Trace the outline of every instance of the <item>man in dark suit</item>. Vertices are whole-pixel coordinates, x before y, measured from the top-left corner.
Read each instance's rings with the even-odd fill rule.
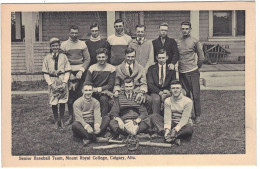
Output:
[[[171,81],[176,80],[176,74],[174,70],[170,70],[169,65],[168,63],[167,65],[168,55],[166,54],[166,50],[162,49],[160,50],[159,50],[157,55],[156,58],[159,62],[149,67],[147,75],[147,79],[148,91],[151,96],[152,100],[152,108],[153,114],[158,113],[156,114],[160,114],[160,110],[161,104],[165,99],[171,95],[170,92],[170,85]]]
[[[166,23],[161,23],[159,26],[159,38],[156,39],[152,41],[154,50],[154,61],[157,62],[156,56],[157,56],[160,49],[165,49],[168,57],[167,64],[168,64],[170,69],[173,70],[174,70],[174,66],[177,62],[179,58],[179,54],[176,41],[174,39],[170,38],[167,36],[168,28],[168,24]]]

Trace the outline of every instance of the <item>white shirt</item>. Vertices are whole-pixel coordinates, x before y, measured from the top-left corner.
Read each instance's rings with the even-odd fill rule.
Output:
[[[157,64],[159,65],[159,83],[161,86],[160,82],[161,76],[161,67],[163,66],[163,84],[165,82],[166,72],[166,63],[163,65]]]
[[[127,62],[125,65],[126,70],[129,72],[129,76],[130,74],[129,69],[129,65],[133,73],[133,62],[130,66]]]

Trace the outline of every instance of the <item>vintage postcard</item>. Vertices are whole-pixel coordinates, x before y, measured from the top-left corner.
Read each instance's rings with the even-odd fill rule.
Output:
[[[255,2],[163,2],[159,3],[91,3],[61,4],[2,4],[2,96],[2,167],[41,167],[150,166],[227,166],[256,165],[256,85],[255,81],[256,55]]]

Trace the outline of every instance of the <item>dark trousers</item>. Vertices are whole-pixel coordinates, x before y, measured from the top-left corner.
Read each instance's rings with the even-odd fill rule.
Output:
[[[93,94],[94,95],[92,96],[100,102],[101,116],[103,117],[108,115],[110,109],[111,109],[113,102],[112,104],[112,99],[108,96],[103,94],[99,95],[101,94],[95,94],[97,93]]]
[[[151,116],[150,114],[151,124],[157,128],[159,132],[164,130],[164,120],[163,116],[162,116],[158,114],[152,114]],[[191,136],[193,132],[193,127],[189,124],[187,124],[181,128],[178,132],[177,137],[177,139],[183,139],[187,138]],[[177,124],[172,122],[172,126],[171,126],[172,128],[176,126]]]
[[[192,94],[194,106],[195,114],[196,117],[201,115],[201,111],[200,94],[200,73],[198,69],[196,70],[191,72],[185,73],[179,73],[179,78],[183,88],[184,88],[186,92],[186,96],[190,98],[191,98],[191,92]]]
[[[101,129],[100,133],[96,135],[94,134],[89,134],[85,128],[84,130],[84,127],[80,122],[76,121],[73,122],[72,126],[73,136],[85,139],[95,140],[95,137],[98,136],[103,136],[109,124],[110,118],[108,116],[104,116],[103,118],[102,116],[102,122],[100,128]],[[93,129],[94,131],[94,124],[90,124]]]
[[[128,133],[127,133],[124,131],[123,131],[120,129],[117,121],[113,119],[114,120],[110,120],[109,126],[111,130],[111,132],[113,136],[114,137],[118,136],[120,134],[124,135],[128,135]],[[143,122],[141,122],[137,125],[139,125],[139,130],[138,128],[137,134],[145,132],[149,132],[147,131],[149,128],[149,127],[146,123],[142,121]]]
[[[152,114],[153,112],[152,106],[153,104],[152,97],[147,94],[143,95],[145,96],[146,100],[144,104],[147,110],[148,114]]]

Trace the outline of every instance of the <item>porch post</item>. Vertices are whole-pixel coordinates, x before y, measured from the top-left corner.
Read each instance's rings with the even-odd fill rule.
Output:
[[[29,73],[33,73],[34,71],[34,57],[33,44],[35,41],[35,28],[36,16],[37,16],[35,12],[22,12],[22,20],[25,27],[25,44],[26,62],[26,72]]]
[[[108,37],[113,34],[115,33],[114,30],[114,22],[116,18],[116,12],[114,11],[107,11],[107,37]]]
[[[190,20],[192,27],[191,35],[195,38],[199,40],[199,10],[195,10],[197,11],[190,11]]]

